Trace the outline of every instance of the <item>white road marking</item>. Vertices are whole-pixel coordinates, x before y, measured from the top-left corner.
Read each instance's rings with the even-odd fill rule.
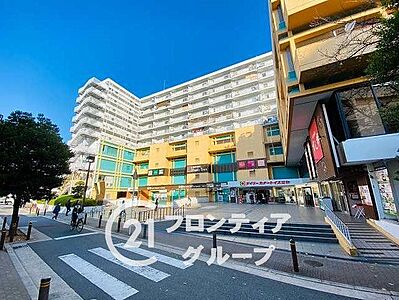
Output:
[[[151,257],[153,256],[157,258],[157,260],[163,263],[176,267],[180,269],[185,269],[191,266],[192,265],[187,265],[181,260],[180,260],[151,251],[139,248],[128,247],[124,247],[124,243],[119,243],[121,244],[116,244],[115,246],[134,253],[147,257]]]
[[[102,234],[102,232],[88,232],[90,233],[77,234],[65,236],[61,236],[61,237],[54,238],[54,240],[61,240],[70,238],[74,238],[78,237],[91,235],[98,234]]]
[[[124,263],[115,258],[110,251],[100,247],[92,249],[88,250],[88,251],[97,255],[111,262],[119,265],[133,272],[153,281],[158,282],[170,276],[171,275],[161,271],[148,266],[131,266]]]
[[[110,296],[116,300],[122,300],[127,298],[139,292],[138,291],[125,283],[119,280],[100,269],[76,255],[74,254],[69,254],[67,255],[59,256],[60,259],[75,270],[77,272]]]

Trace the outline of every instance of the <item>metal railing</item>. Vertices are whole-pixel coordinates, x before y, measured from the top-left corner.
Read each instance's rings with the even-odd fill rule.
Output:
[[[344,237],[350,245],[353,245],[350,234],[349,229],[342,221],[329,207],[325,206],[324,205],[324,210],[327,218],[331,221]]]

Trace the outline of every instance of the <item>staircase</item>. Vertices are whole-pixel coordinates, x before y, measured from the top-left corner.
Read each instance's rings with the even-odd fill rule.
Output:
[[[265,223],[264,229],[264,233],[259,233],[259,228],[255,229],[251,226],[256,223],[253,222],[242,224],[240,230],[234,234],[229,231],[236,225],[234,224],[229,224],[227,220],[223,225],[216,230],[216,234],[221,234],[235,236],[240,236],[269,239],[286,240],[293,239],[296,241],[300,241],[320,243],[338,243],[334,233],[329,225],[298,224],[290,223],[283,224],[281,230],[274,234],[271,230],[276,227],[276,223]],[[207,233],[206,229],[218,222],[218,220],[211,221],[204,219],[204,233]],[[182,231],[186,231],[186,219],[184,219],[178,230]],[[192,220],[191,225],[198,225],[198,220]]]
[[[359,256],[370,262],[381,263],[386,263],[399,265],[399,246],[392,242],[381,233],[368,224],[365,220],[358,220],[344,216],[340,216],[343,222],[348,226],[353,245],[357,248]]]

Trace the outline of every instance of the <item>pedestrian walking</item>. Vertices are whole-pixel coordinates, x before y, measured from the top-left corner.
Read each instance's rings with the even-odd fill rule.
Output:
[[[53,210],[53,215],[52,219],[56,219],[55,220],[58,218],[58,214],[59,214],[61,208],[59,203],[57,203]]]
[[[159,201],[158,197],[156,197],[155,202],[155,210],[157,210],[158,209]]]
[[[66,206],[66,216],[68,216],[69,211],[70,213],[71,207],[70,199],[68,199],[65,206]]]

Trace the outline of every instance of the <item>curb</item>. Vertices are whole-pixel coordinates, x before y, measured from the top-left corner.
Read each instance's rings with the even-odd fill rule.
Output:
[[[20,243],[16,244],[12,245],[8,244],[5,245],[6,250],[9,255],[12,262],[19,276],[29,295],[31,299],[36,299],[36,298],[38,294],[38,290],[36,286],[22,265],[19,259],[15,253],[13,249],[13,245],[24,245],[28,246],[27,245],[26,243]]]

